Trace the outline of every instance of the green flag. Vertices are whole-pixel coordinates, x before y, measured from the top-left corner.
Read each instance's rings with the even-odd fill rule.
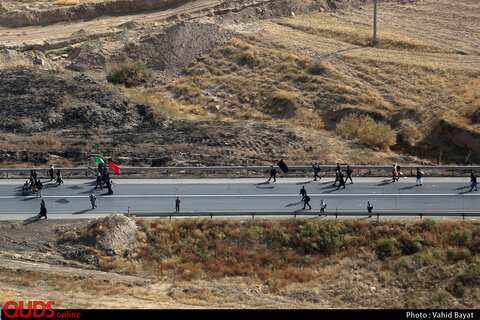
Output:
[[[98,163],[105,164],[104,160],[98,156],[93,156],[95,157],[95,161]]]

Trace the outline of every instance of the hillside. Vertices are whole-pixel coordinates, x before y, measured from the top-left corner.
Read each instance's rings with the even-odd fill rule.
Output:
[[[101,6],[121,6],[123,1],[87,1],[85,5],[99,16],[94,20],[82,21],[82,2],[65,5],[54,1],[28,2],[7,1],[1,5],[4,16],[66,10],[71,21],[58,25],[52,20],[42,26],[0,27],[0,69],[3,75],[0,85],[6,93],[0,97],[4,122],[1,161],[5,164],[44,165],[53,161],[60,165],[83,165],[92,152],[120,159],[123,165],[203,165],[226,164],[271,164],[282,158],[290,163],[337,162],[365,164],[380,163],[479,163],[479,95],[480,51],[474,30],[479,10],[472,10],[479,4],[465,0],[452,5],[444,0],[410,2],[382,1],[379,6],[378,45],[371,45],[371,6],[358,1],[300,1],[296,0],[262,1],[188,1],[160,11],[137,12],[150,7],[142,2],[128,1],[132,15],[106,15]],[[147,74],[142,83],[135,87],[122,89],[106,84],[107,73],[127,59],[144,62]],[[37,70],[50,70],[42,76]],[[30,72],[33,77],[23,81]],[[85,88],[96,94],[87,94]]]
[[[417,1],[407,3],[383,2],[379,5],[378,34],[379,43],[373,46],[371,40],[372,7],[364,5],[355,6],[332,13],[318,12],[262,21],[262,31],[249,36],[237,37],[214,48],[195,63],[176,81],[158,89],[162,93],[175,97],[180,103],[211,106],[217,104],[223,108],[214,116],[237,119],[274,120],[321,131],[333,131],[343,118],[355,113],[369,116],[377,121],[387,123],[397,134],[397,142],[389,145],[395,152],[417,156],[435,162],[451,162],[455,163],[478,162],[480,141],[480,59],[478,35],[473,31],[478,20],[478,4],[473,1]]]
[[[135,155],[133,151],[139,143],[126,138],[137,126],[143,129],[135,132],[141,142],[154,140],[158,143],[145,144],[143,150],[162,151],[162,163],[173,165],[185,163],[204,165],[221,164],[269,164],[281,158],[291,163],[321,162],[380,163],[405,162],[478,163],[480,155],[479,95],[480,51],[474,29],[478,18],[477,2],[465,0],[453,5],[443,0],[406,2],[380,1],[378,17],[378,43],[372,46],[371,35],[372,7],[361,1],[189,1],[175,4],[165,1],[163,10],[140,14],[135,12],[152,9],[149,1],[113,0],[63,4],[57,1],[28,2],[8,1],[2,4],[3,25],[0,31],[0,69],[4,75],[1,85],[5,93],[0,99],[4,118],[3,163],[45,164],[53,160],[64,165],[80,165],[92,151],[122,159],[126,165],[142,164],[141,158],[150,158],[144,164],[160,163],[149,154]],[[147,75],[137,87],[118,89],[104,83],[108,73],[127,59],[144,62]],[[59,10],[68,11],[69,20],[59,28],[54,19],[45,21],[43,27],[9,26],[6,18],[21,13],[30,24],[39,24],[26,15],[51,16]],[[176,136],[177,142],[173,149],[171,139],[158,137],[158,119],[174,124],[169,131],[189,124],[190,128]],[[244,133],[250,138],[234,141],[239,133],[225,134],[224,127],[257,128]],[[97,94],[93,97],[83,92],[85,81],[71,81],[68,86],[57,86],[67,80],[83,78]],[[130,11],[132,16],[105,16],[108,7]],[[194,128],[213,125],[215,132],[201,132]],[[42,78],[35,70],[48,70],[49,79]],[[86,13],[97,17],[95,21],[81,21]],[[113,102],[105,102],[107,91],[114,95]],[[147,118],[139,114],[139,109],[150,111]],[[198,139],[191,139],[189,132],[197,131]],[[28,81],[22,81],[30,71],[34,77]],[[18,140],[26,140],[21,149],[17,147]],[[81,142],[82,148],[75,147],[73,140]],[[217,151],[224,144],[227,150]]]

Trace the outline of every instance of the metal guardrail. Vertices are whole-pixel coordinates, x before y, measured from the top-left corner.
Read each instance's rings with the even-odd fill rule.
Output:
[[[227,172],[242,171],[265,172],[269,170],[270,166],[220,166],[202,167],[121,167],[121,174],[148,172],[204,172],[223,171]],[[480,166],[413,166],[401,166],[402,172],[415,171],[418,167],[423,171],[434,171],[457,172],[461,171],[468,172],[472,170],[476,171],[480,171]],[[355,172],[364,171],[386,171],[389,175],[393,166],[387,165],[352,165],[350,166]],[[0,168],[0,173],[7,174],[7,179],[10,174],[29,174],[31,169],[35,169],[37,173],[42,172],[48,172],[49,168],[43,168],[34,167],[30,168]],[[96,168],[91,167],[65,168],[55,168],[55,170],[60,169],[62,173],[85,173],[85,175],[96,172]],[[312,165],[291,165],[288,169],[293,172],[297,171],[306,171],[310,172],[313,170]],[[321,173],[332,172],[336,169],[336,165],[323,165]],[[342,170],[346,170],[346,165],[341,165]],[[275,168],[279,169],[276,165]]]
[[[420,212],[422,211],[381,211],[369,213],[362,211],[340,211],[324,213],[309,211],[298,210],[290,212],[280,212],[276,211],[268,212],[228,212],[223,213],[219,212],[183,212],[178,213],[164,212],[153,213],[149,212],[129,212],[124,215],[132,215],[140,218],[145,217],[167,218],[171,220],[173,218],[223,218],[242,217],[254,219],[257,218],[280,217],[291,218],[336,218],[334,219],[353,217],[362,217],[362,219],[375,219],[378,221],[382,218],[392,218],[396,217],[413,218],[417,218],[421,219],[430,217],[459,218],[465,219],[468,218],[476,218],[480,217],[480,211],[430,211]]]

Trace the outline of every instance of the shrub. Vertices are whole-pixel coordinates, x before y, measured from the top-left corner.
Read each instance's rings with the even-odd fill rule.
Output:
[[[452,282],[448,288],[448,291],[455,295],[460,297],[465,294],[467,288],[480,285],[480,265],[474,265],[476,266],[466,268],[463,273],[456,277],[453,283]]]
[[[406,232],[400,236],[400,246],[404,254],[412,254],[417,252],[421,250],[422,249],[422,245],[421,241],[422,241],[420,238],[411,236],[411,235]]]
[[[378,257],[382,260],[388,257],[391,257],[395,255],[399,252],[398,248],[398,244],[396,240],[394,239],[389,239],[383,238],[379,240],[378,240],[376,244],[376,252]]]
[[[126,59],[122,65],[113,67],[109,72],[106,80],[114,84],[122,84],[128,87],[136,86],[144,80],[147,74],[146,64],[141,60],[134,61],[130,59]]]
[[[331,67],[326,61],[316,60],[309,64],[308,69],[309,73],[313,74],[314,75],[320,75],[332,69],[331,68]]]
[[[471,258],[471,254],[469,250],[466,248],[449,248],[447,251],[447,259],[453,261],[465,260],[469,260]]]
[[[335,133],[345,139],[356,140],[360,143],[369,146],[387,150],[392,146],[396,144],[396,133],[389,125],[383,122],[378,122],[369,116],[368,115],[350,114],[342,119],[337,125]]]

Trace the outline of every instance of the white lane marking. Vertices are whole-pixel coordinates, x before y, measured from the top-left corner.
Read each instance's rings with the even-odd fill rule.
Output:
[[[154,198],[187,197],[244,197],[242,198],[251,197],[301,197],[297,194],[269,194],[239,194],[223,195],[201,194],[177,194],[139,195],[96,195],[97,197],[114,198]],[[368,196],[372,197],[379,196],[399,196],[406,197],[410,196],[414,197],[431,196],[473,196],[480,195],[480,193],[450,193],[436,194],[432,193],[418,194],[397,194],[393,193],[385,194],[372,194],[370,193],[344,194],[315,193],[317,194],[309,194],[309,196],[318,197],[318,196],[329,197],[361,196]],[[0,199],[14,199],[18,198],[23,199],[31,199],[36,198],[40,199],[45,198],[88,198],[88,195],[42,195],[42,197],[34,196],[0,196]]]

